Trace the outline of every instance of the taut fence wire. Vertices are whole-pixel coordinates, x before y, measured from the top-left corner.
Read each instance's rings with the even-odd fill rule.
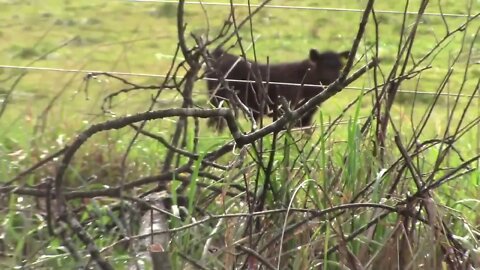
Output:
[[[111,71],[95,70],[75,69],[71,69],[56,67],[42,67],[28,66],[6,65],[0,65],[0,69],[12,69],[30,71],[58,72],[65,73],[102,74],[107,73],[113,75],[136,77],[166,78],[166,74],[140,73],[133,72]],[[444,97],[448,97],[475,98],[480,99],[479,95],[458,94],[452,93],[440,93],[433,91],[421,90],[401,89],[397,92],[406,94],[427,95],[433,96],[438,95]],[[302,86],[316,86],[318,85],[305,84],[291,83],[268,81],[268,84],[275,85]],[[363,91],[367,90],[367,87],[346,86],[344,90],[357,91]],[[224,79],[228,82],[243,82],[256,83],[256,81],[250,80]],[[204,80],[213,80],[215,81],[219,79],[205,77],[207,78],[201,78]],[[267,81],[263,81],[263,83],[267,83]]]
[[[343,8],[325,7],[304,6],[286,5],[274,5],[268,4],[263,6],[263,8],[278,9],[304,10],[311,11],[343,12],[361,13],[365,10],[362,9]],[[250,4],[234,3],[216,2],[194,1],[185,1],[185,4],[194,5],[212,6],[245,7],[245,8],[252,7],[259,7],[259,4]],[[457,13],[439,13],[427,12],[422,15],[425,16],[449,17],[458,18],[465,18],[472,17],[473,15]],[[166,3],[178,3],[178,1],[172,0],[126,0],[132,2],[143,2]],[[375,10],[376,13],[381,14],[388,14],[401,15],[405,14],[403,11],[387,10]],[[417,11],[407,11],[406,14],[414,16],[419,14]]]

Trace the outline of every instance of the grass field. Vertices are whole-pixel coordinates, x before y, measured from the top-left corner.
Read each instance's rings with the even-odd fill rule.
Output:
[[[0,66],[0,106],[0,183],[5,182],[51,153],[70,143],[76,134],[93,124],[125,115],[142,112],[149,106],[154,92],[146,90],[118,95],[108,106],[108,112],[102,111],[101,105],[107,95],[126,87],[113,78],[99,77],[86,83],[85,74],[74,70],[133,73],[138,75],[119,75],[138,84],[159,85],[168,69],[177,45],[176,4],[135,1],[74,1],[46,0],[40,1],[0,0]],[[275,160],[275,168],[292,167],[292,172],[279,171],[274,185],[283,201],[288,201],[297,184],[306,179],[321,179],[316,183],[325,187],[329,178],[327,155],[333,164],[342,164],[345,153],[352,151],[347,173],[342,176],[343,183],[329,183],[332,193],[343,193],[338,197],[332,196],[331,201],[319,199],[323,206],[348,201],[367,184],[369,163],[379,172],[386,168],[374,160],[370,153],[371,143],[367,140],[359,141],[358,129],[372,109],[373,95],[367,95],[344,116],[342,125],[325,141],[321,137],[322,125],[337,117],[349,102],[374,85],[372,73],[368,73],[354,84],[323,104],[316,118],[317,128],[310,139],[302,139],[302,134],[295,134],[307,150],[316,153],[304,159],[300,169],[293,170],[297,161],[289,160],[289,156],[302,156],[300,149],[284,147]],[[450,115],[454,124],[461,118],[480,77],[480,39],[476,35],[480,25],[480,19],[475,19],[466,31],[460,31],[448,39],[434,59],[426,61],[421,67],[431,66],[419,76],[403,82],[391,113],[392,120],[405,138],[410,138],[413,125],[419,122],[431,103],[446,74],[452,69],[452,74],[419,140],[438,139],[444,135]],[[255,52],[259,61],[276,63],[307,58],[310,48],[342,51],[350,49],[362,14],[353,10],[363,10],[366,1],[336,0],[272,0],[271,5],[349,9],[344,11],[265,7],[254,19],[252,32],[248,27],[241,31],[244,47],[252,43],[250,32],[255,38]],[[123,154],[134,134],[133,129],[120,129],[99,134],[87,143],[76,156],[67,181],[72,186],[87,185],[94,175],[98,187],[119,182]],[[478,198],[480,194],[480,176],[478,161],[473,165],[473,173],[441,187],[435,197],[456,232],[463,237],[468,230],[478,229]],[[418,59],[428,52],[448,33],[465,23],[466,17],[447,14],[480,13],[480,1],[441,0],[430,3],[422,19],[412,51],[413,58]],[[380,67],[387,74],[396,59],[405,2],[383,0],[374,4],[378,22]],[[126,179],[134,179],[158,173],[165,155],[165,147],[141,136],[128,155]],[[205,34],[208,28],[211,35],[217,32],[230,11],[228,6],[206,5],[188,4],[186,10],[187,33]],[[480,127],[472,129],[455,144],[462,157],[449,156],[444,166],[446,170],[480,153]],[[217,134],[202,122],[199,137],[199,152],[205,152],[232,139],[228,132]],[[1,251],[18,254],[25,243],[18,243],[14,237],[32,228],[26,226],[20,229],[2,230],[0,240],[10,248]],[[367,61],[360,57],[364,52],[370,59],[375,43],[375,26],[371,23],[360,46],[358,68]],[[148,131],[170,138],[176,123],[175,118],[147,123]],[[16,184],[36,185],[45,177],[55,173],[56,164],[51,163]],[[181,105],[182,97],[175,91],[171,91],[155,104],[155,108],[168,108]],[[208,108],[206,84],[199,80],[194,87],[194,104]],[[435,148],[427,153],[419,165],[427,175],[441,149]],[[480,118],[480,99],[478,95],[473,101],[464,121],[468,122]],[[372,197],[377,203],[391,181],[375,186]],[[236,14],[240,19],[248,14],[247,7],[237,7]],[[359,213],[358,225],[369,221],[369,213]],[[189,243],[191,234],[180,235],[176,243]],[[411,1],[408,11],[417,12],[420,1]],[[7,202],[12,209],[26,206],[11,199]],[[406,16],[407,31],[415,21],[416,16]],[[396,148],[386,159],[390,166],[396,159]],[[234,182],[237,171],[221,176]],[[194,249],[202,240],[196,239],[191,247],[191,254],[199,254]],[[12,212],[1,210],[0,219],[13,216]],[[473,250],[479,251],[477,240],[469,239]],[[19,257],[15,257],[3,265],[17,265]],[[395,149],[394,139],[389,137],[387,148]],[[286,145],[294,139],[286,136],[281,138]],[[35,226],[46,226],[41,221],[35,220]],[[269,198],[272,208],[278,198]],[[390,231],[386,229],[378,235],[387,236]],[[451,68],[452,61],[458,55],[458,62]],[[15,228],[12,221],[3,228]],[[463,96],[455,102],[460,88]],[[460,219],[471,225],[463,228]],[[359,241],[350,248],[359,250]],[[247,54],[252,58],[254,50],[250,49]],[[265,144],[271,143],[271,137],[266,137]],[[378,245],[386,239],[379,236]],[[404,183],[404,190],[409,190],[409,185]],[[305,173],[309,165],[313,171]],[[309,197],[307,191],[300,198]],[[437,16],[441,11],[447,16]]]
[[[95,70],[153,74],[164,75],[176,45],[176,4],[121,1],[44,1],[40,2],[20,1],[6,1],[0,17],[2,23],[0,53],[3,65],[10,65],[57,68],[69,70]],[[83,91],[86,83],[81,79],[86,74],[32,70],[27,73],[10,96],[1,123],[3,152],[6,154],[31,147],[32,139],[56,139],[71,135],[92,123],[106,118],[99,105],[104,97],[120,87],[118,83],[106,80],[90,84],[87,94]],[[274,62],[305,58],[309,48],[347,50],[351,45],[360,13],[311,10],[270,9],[261,12],[254,22],[254,34],[257,38],[256,49],[260,61],[266,62],[267,55]],[[456,35],[434,61],[432,68],[422,74],[422,81],[412,80],[404,82],[402,90],[433,92],[447,71],[450,59],[460,47],[462,35]],[[402,15],[379,13],[381,42],[379,54],[385,66],[391,65],[396,53]],[[420,28],[413,55],[422,56],[447,32],[440,16],[426,16]],[[119,115],[142,111],[149,97],[150,93],[142,93],[132,97],[121,96],[113,103],[113,111]],[[325,118],[336,116],[343,107],[359,94],[358,90],[347,90],[321,108]],[[191,32],[201,32],[207,30],[207,22],[201,8],[197,5],[188,5],[186,17]],[[363,2],[339,1],[296,1],[295,5],[302,6],[362,9]],[[208,20],[213,32],[220,27],[228,14],[230,7],[206,6]],[[468,1],[444,1],[443,13],[465,13]],[[446,92],[456,93],[463,72],[460,66],[468,60],[465,52],[455,72],[459,75],[451,79]],[[405,116],[412,95],[408,93],[400,95],[395,117]],[[204,83],[197,83],[194,90],[197,104],[206,106],[206,92]],[[375,9],[403,11],[403,4],[380,0]],[[162,78],[148,77],[130,77],[135,83],[158,84]],[[463,24],[464,18],[446,17],[446,21],[451,29]],[[372,45],[374,38],[373,26],[370,26],[368,34],[362,46],[366,48]],[[5,68],[0,70],[4,78],[24,72],[19,70]],[[173,102],[180,103],[179,95],[172,95],[172,99],[159,101],[158,107],[169,105]],[[354,86],[367,89],[374,83],[368,76]],[[472,65],[469,72],[471,78],[480,76],[479,65]],[[369,114],[370,100],[363,99],[362,115]],[[4,81],[1,91],[8,92],[14,80]],[[438,3],[432,3],[426,12],[439,13]],[[477,45],[474,49],[472,61],[479,61],[480,53]],[[472,79],[467,82],[466,93],[471,92],[476,82]],[[432,99],[430,95],[419,95],[418,100],[427,102]],[[439,110],[434,112],[441,123],[446,116]],[[33,133],[35,125],[43,125],[41,134]],[[15,167],[10,165],[7,170],[10,177],[16,172]],[[247,8],[238,7],[239,16],[247,14]],[[251,44],[248,31],[244,31],[246,45]],[[277,5],[289,5],[289,1],[273,1]],[[412,3],[408,10],[416,11],[418,3]],[[479,9],[477,2],[473,1],[472,13]],[[473,37],[472,32],[465,37],[468,44]],[[449,98],[441,98],[440,102],[447,104]],[[414,110],[423,109],[420,102]],[[412,24],[414,17],[410,16],[407,21]],[[46,122],[38,118],[44,113]]]

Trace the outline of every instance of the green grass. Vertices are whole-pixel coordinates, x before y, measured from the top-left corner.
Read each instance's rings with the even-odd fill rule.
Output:
[[[48,0],[40,1],[0,0],[0,64],[71,69],[115,71],[161,75],[166,73],[176,46],[176,4],[118,1],[70,1]],[[82,76],[86,74],[31,70],[26,74],[9,97],[5,112],[0,117],[0,183],[7,181],[23,170],[71,142],[77,133],[92,125],[112,118],[144,111],[148,107],[155,92],[146,90],[120,95],[114,99],[110,109],[115,116],[103,113],[100,107],[104,97],[124,87],[120,82],[102,77],[90,81],[88,90]],[[363,139],[358,132],[365,117],[371,113],[373,94],[364,97],[346,113],[341,126],[328,138],[319,136],[326,127],[320,125],[310,138],[299,132],[281,133],[273,166],[272,185],[277,194],[267,193],[267,208],[272,209],[286,206],[322,209],[348,202],[373,179],[374,185],[361,201],[380,202],[395,179],[396,174],[380,175],[384,168],[371,153],[374,136],[370,133]],[[256,52],[259,61],[266,62],[267,57],[274,63],[306,58],[309,48],[343,51],[350,48],[362,13],[306,10],[265,9],[253,20]],[[15,257],[0,261],[0,267],[19,265],[23,254],[38,254],[33,251],[42,248],[41,243],[48,243],[41,265],[46,267],[73,266],[71,258],[63,256],[65,251],[58,240],[50,240],[45,233],[45,220],[35,212],[25,216],[19,211],[39,206],[38,202],[28,197],[12,195],[7,203],[10,210],[1,210],[2,227],[0,240]],[[121,160],[135,131],[127,128],[98,134],[89,140],[76,155],[66,177],[68,186],[84,185],[91,189],[119,183],[121,176]],[[467,237],[477,221],[480,174],[478,171],[453,181],[436,190],[435,197],[456,236]],[[308,264],[308,254],[327,250],[335,244],[338,227],[330,226],[327,217],[319,220],[314,235],[299,230],[298,237],[285,238],[285,260],[296,269]],[[403,10],[403,1],[378,1],[375,6],[379,23],[381,68],[386,73],[395,60],[402,15],[384,14],[380,10]],[[128,157],[125,178],[130,181],[160,172],[166,149],[151,139],[140,136]],[[400,89],[431,92],[436,90],[447,73],[452,59],[460,51],[463,35],[461,31],[450,40],[419,79],[415,78],[404,82]],[[432,95],[416,95],[400,92],[392,111],[392,120],[406,140],[411,137],[411,125],[418,122],[433,99]],[[90,215],[83,216],[81,221],[89,225],[88,232],[97,237],[96,244],[103,247],[109,245],[119,232],[103,238],[101,233],[110,233],[108,223],[115,223],[115,213],[106,218],[110,209],[106,202],[94,200],[88,204]],[[477,19],[465,34],[465,46],[444,93],[458,94],[467,61],[480,62],[479,40],[472,39],[480,23]],[[185,195],[190,199],[189,210],[203,206],[216,215],[230,211],[245,212],[245,206],[236,198],[226,197],[213,208],[208,193],[192,180]],[[210,222],[208,226],[174,235],[172,244],[173,256],[180,252],[194,258],[201,258],[202,248],[216,223]],[[446,32],[442,18],[437,16],[426,16],[420,25],[412,53],[417,59],[429,51]],[[443,136],[456,97],[440,97],[425,130],[420,137],[421,141]],[[337,117],[346,105],[361,93],[357,90],[346,89],[321,106],[316,118],[318,124],[325,124]],[[231,139],[228,133],[217,134],[202,123],[198,151],[204,153]],[[188,24],[187,32],[204,33],[208,26],[203,11],[198,5],[187,5],[186,20]],[[479,129],[473,129],[455,144],[466,160],[479,152]],[[234,177],[241,171],[237,167],[221,176],[224,182],[218,183],[199,176],[197,163],[191,178],[228,191],[230,184],[244,185],[244,181]],[[338,224],[348,224],[345,233],[351,233],[371,220],[375,210],[365,209],[340,219]],[[336,1],[296,0],[294,5],[362,9],[366,1]],[[397,218],[389,217],[368,245],[374,251],[387,243]],[[228,7],[206,6],[211,34],[216,33],[229,12]],[[288,217],[271,215],[263,221],[271,231],[266,238],[281,230],[285,217],[290,225],[303,219],[301,213],[291,213]],[[177,119],[165,119],[148,123],[146,129],[169,139]],[[56,163],[50,163],[34,174],[15,183],[34,185],[55,173]],[[230,235],[235,222],[242,223],[246,220],[228,220],[220,229],[214,242],[231,243],[241,235]],[[22,74],[20,70],[0,68],[0,101],[15,81],[8,76]],[[425,174],[430,171],[439,149],[431,148],[415,161]],[[469,65],[463,95],[472,93],[480,73],[480,65]],[[156,109],[179,106],[183,100],[177,92],[169,91],[156,105]],[[468,1],[442,0],[444,13],[465,13]],[[207,108],[206,84],[200,81],[195,84],[194,103]],[[388,139],[386,164],[390,165],[400,156],[392,139]],[[369,24],[360,52],[374,45],[375,36],[373,24]],[[261,186],[267,177],[261,170],[250,169],[245,171],[245,179],[258,179]],[[133,76],[127,78],[138,84],[160,84],[161,78]],[[479,118],[480,99],[475,99],[464,122]],[[322,255],[330,269],[337,269],[342,254]],[[355,82],[354,87],[369,89],[373,84],[372,73]],[[120,268],[128,256],[122,248],[114,248],[115,261]],[[415,191],[411,176],[406,172],[401,191]],[[446,17],[449,29],[453,30],[464,22],[465,18]],[[461,98],[452,123],[456,124],[467,102],[467,98]],[[363,244],[358,238],[347,246],[357,255]],[[220,267],[223,261],[215,257],[203,262],[210,267]],[[451,154],[444,166],[457,166],[462,160]],[[252,42],[247,28],[241,31],[245,47]],[[438,2],[433,0],[426,12],[439,13]],[[239,19],[248,14],[247,9],[239,7],[236,12]],[[190,217],[185,221],[177,220],[171,225],[175,227],[191,223]],[[277,249],[267,249],[262,254],[273,258]],[[271,4],[292,5],[293,1],[275,0]],[[480,3],[473,1],[472,13],[480,12]],[[338,179],[335,175],[344,165],[344,155],[348,156],[343,172]],[[412,1],[409,11],[417,11],[419,1]],[[428,250],[428,244],[422,242],[416,248],[420,251]],[[263,140],[265,146],[271,146],[272,136],[268,136]],[[471,60],[465,51],[474,43]],[[408,15],[406,25],[411,25],[416,17]],[[246,163],[258,158],[250,151]],[[179,260],[174,260],[176,268],[180,269],[185,265]],[[220,161],[228,162],[237,156],[230,155]],[[268,152],[259,159],[266,163],[269,157]],[[475,240],[468,238],[474,249],[478,246]],[[397,198],[393,198],[386,203],[392,206]],[[249,125],[242,120],[243,127],[249,131]],[[308,245],[309,239],[315,239],[316,244]],[[298,243],[306,244],[296,251]],[[253,57],[253,50],[248,50],[249,57]],[[193,147],[190,139],[186,149]]]

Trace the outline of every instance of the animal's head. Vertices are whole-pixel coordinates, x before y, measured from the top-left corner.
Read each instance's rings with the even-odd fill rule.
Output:
[[[343,69],[345,60],[349,58],[349,51],[345,51],[340,53],[332,52],[327,52],[321,53],[314,49],[310,50],[309,58],[313,66],[311,71],[316,81],[320,81],[322,84],[326,85],[330,84],[336,80],[340,75],[341,70]]]

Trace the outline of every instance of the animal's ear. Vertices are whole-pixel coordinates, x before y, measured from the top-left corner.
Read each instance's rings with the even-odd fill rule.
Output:
[[[339,52],[340,57],[346,59],[348,59],[350,52],[351,51],[344,51],[340,53]]]
[[[315,61],[313,62],[319,61],[320,57],[320,53],[315,49],[311,49],[309,55],[310,60]]]

